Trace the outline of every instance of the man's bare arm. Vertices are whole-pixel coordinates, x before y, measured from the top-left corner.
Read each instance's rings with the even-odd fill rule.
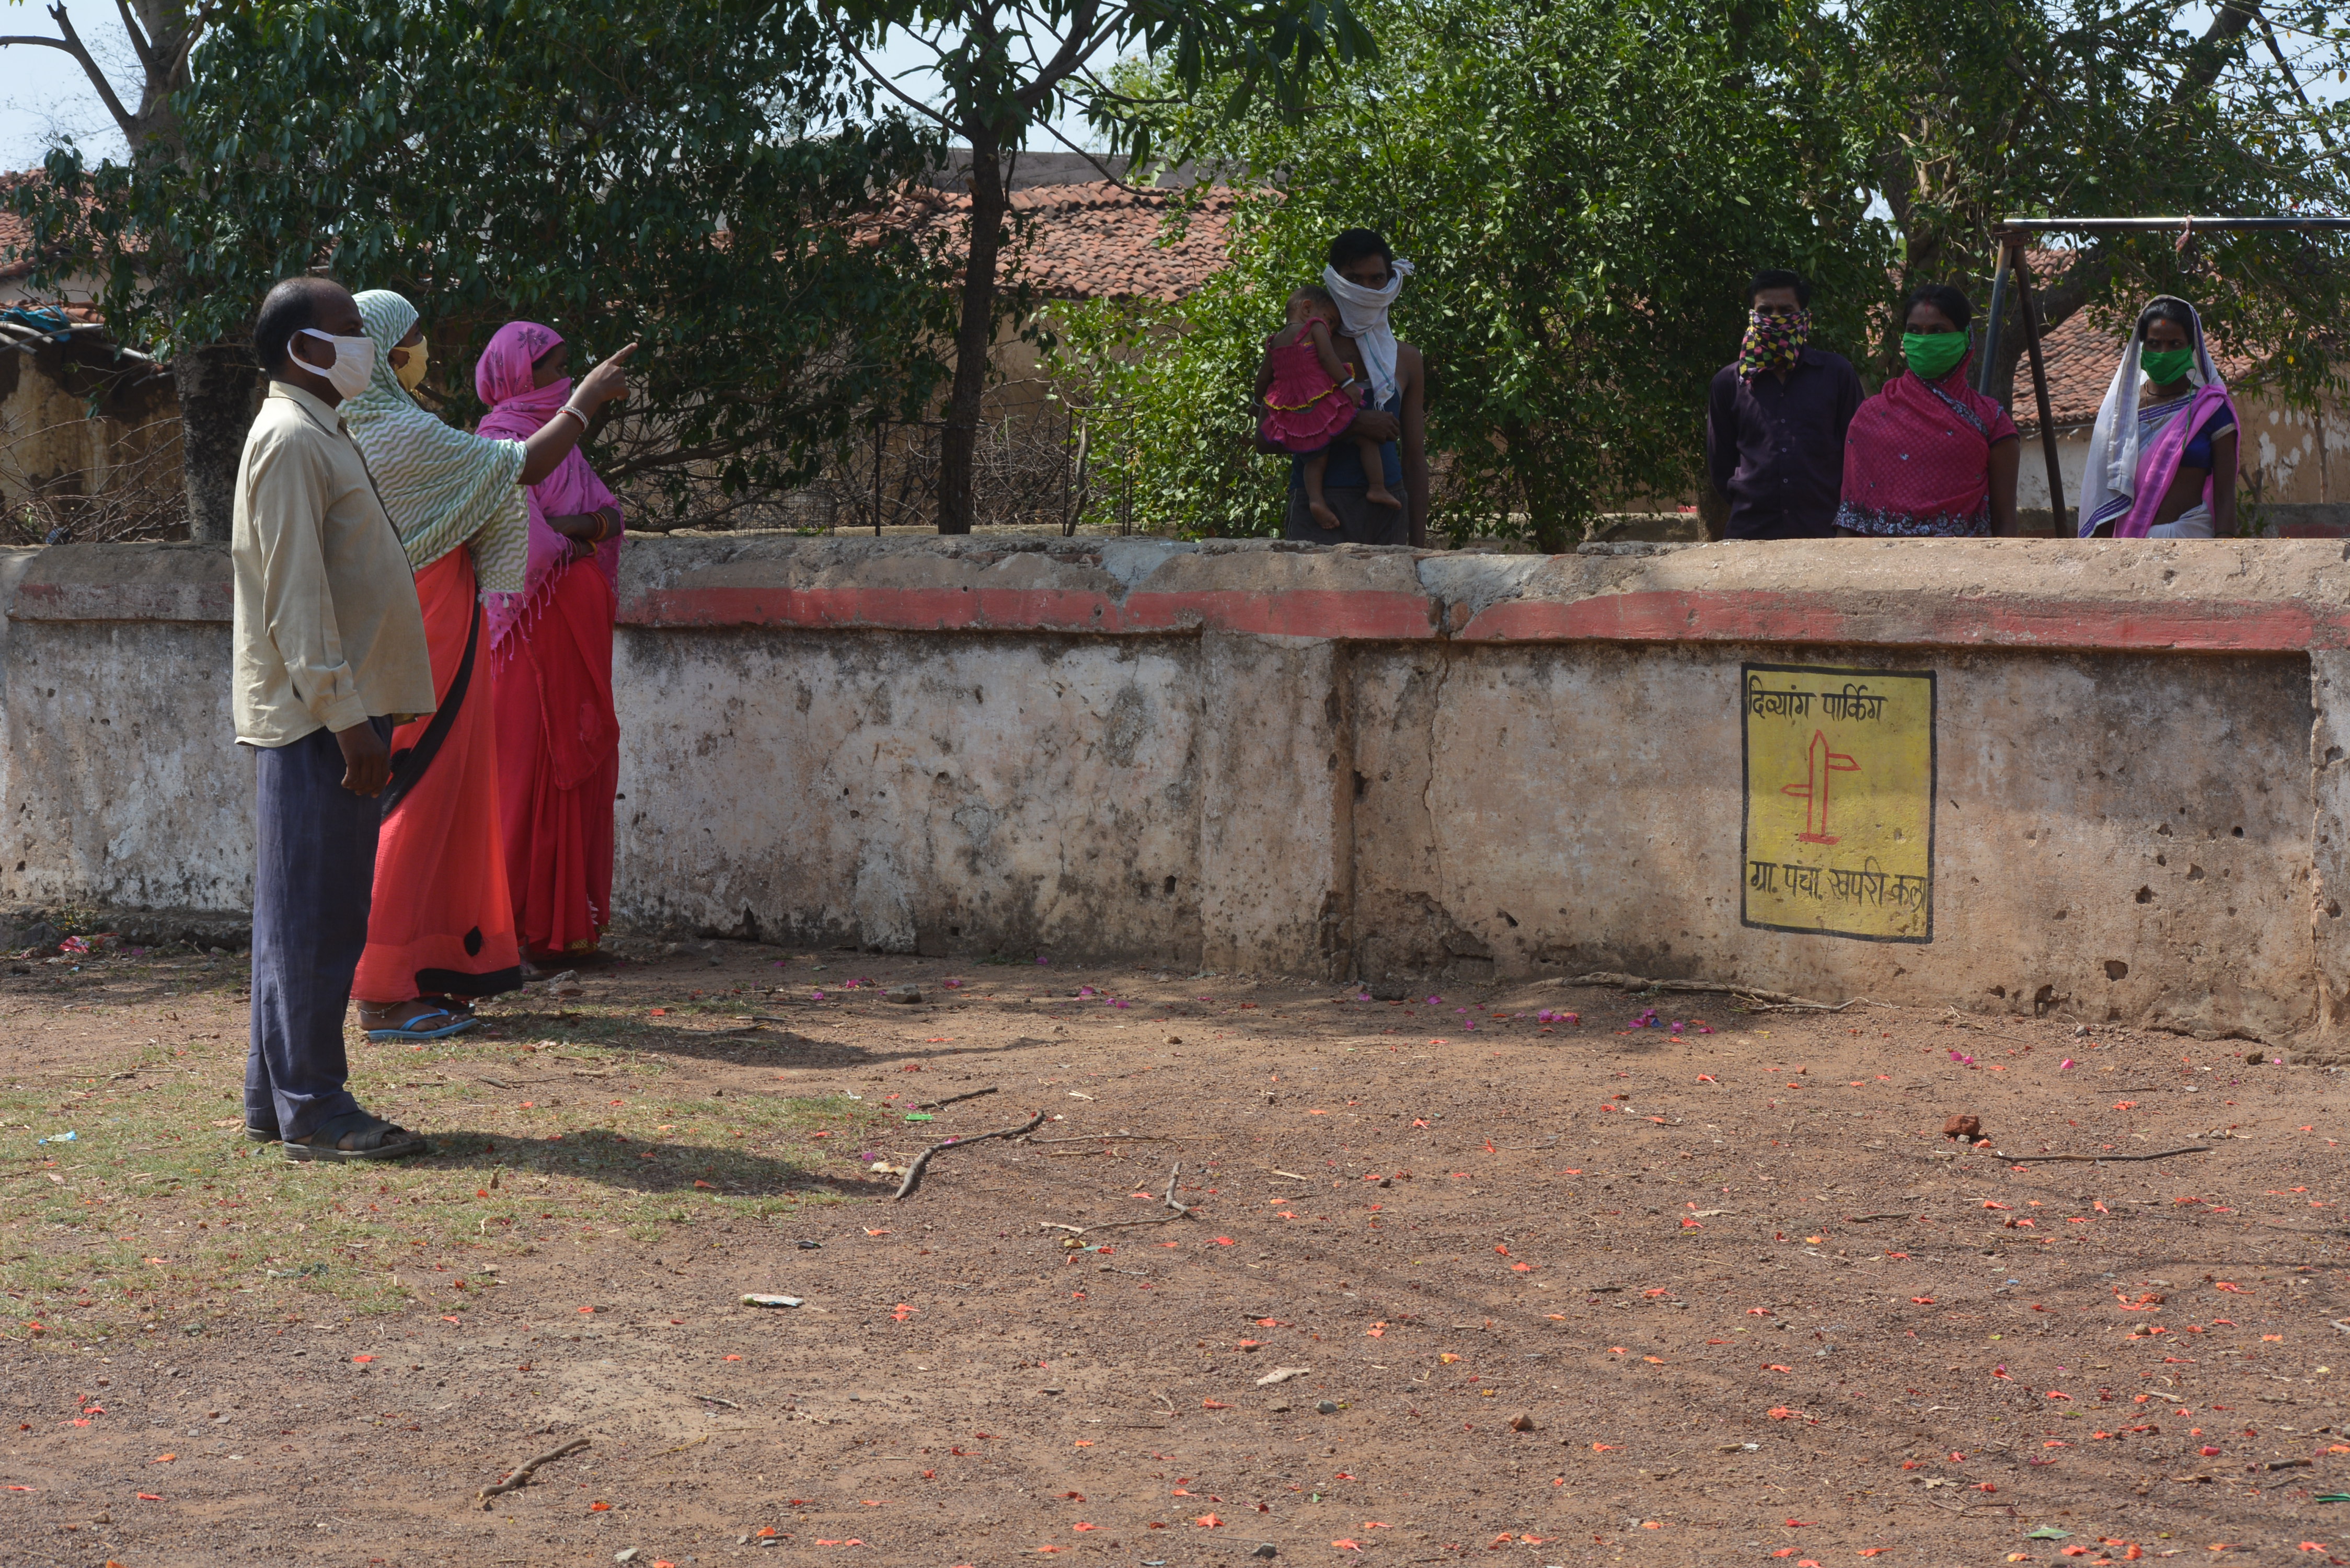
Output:
[[[1398,373],[1402,391],[1400,430],[1403,478],[1410,504],[1410,544],[1424,548],[1428,541],[1427,525],[1430,512],[1430,472],[1425,443],[1425,361],[1419,351],[1411,345],[1399,344]]]
[[[364,797],[378,796],[390,781],[390,763],[387,745],[368,720],[333,733],[347,764],[342,787]]]

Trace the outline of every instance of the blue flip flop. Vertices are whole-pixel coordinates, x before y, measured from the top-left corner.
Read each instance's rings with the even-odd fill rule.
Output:
[[[419,1015],[406,1027],[367,1030],[367,1039],[380,1042],[429,1042],[451,1037],[480,1026],[482,1020],[474,1014],[455,1012],[444,1007],[438,1007]],[[417,1026],[437,1017],[450,1021],[442,1024],[424,1027]]]

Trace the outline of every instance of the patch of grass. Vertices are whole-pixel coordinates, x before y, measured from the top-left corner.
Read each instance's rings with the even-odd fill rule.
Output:
[[[242,1134],[243,1039],[208,1038],[179,1049],[151,1045],[68,1077],[0,1079],[0,1334],[59,1345],[193,1332],[224,1316],[379,1314],[424,1303],[453,1315],[481,1296],[488,1263],[544,1246],[622,1233],[641,1241],[713,1223],[785,1223],[808,1207],[843,1200],[829,1182],[862,1170],[851,1156],[899,1127],[898,1111],[843,1096],[712,1094],[677,1083],[673,1064],[632,1046],[641,1010],[581,1009],[562,1020],[563,1041],[516,1043],[475,1034],[415,1047],[351,1039],[352,1088],[368,1108],[429,1133],[436,1152],[404,1162],[296,1164]],[[73,1143],[37,1145],[36,1137],[68,1130]],[[505,1017],[506,1029],[546,1022]]]

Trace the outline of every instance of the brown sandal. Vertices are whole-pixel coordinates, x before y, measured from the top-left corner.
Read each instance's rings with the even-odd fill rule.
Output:
[[[422,1136],[359,1110],[331,1118],[301,1139],[286,1139],[283,1146],[287,1160],[329,1162],[400,1158],[431,1152],[431,1145]]]

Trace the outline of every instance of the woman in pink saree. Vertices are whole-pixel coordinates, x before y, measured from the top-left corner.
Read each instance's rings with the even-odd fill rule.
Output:
[[[617,576],[624,517],[618,500],[575,448],[551,475],[527,490],[529,535],[525,590],[502,609],[492,607],[487,624],[504,846],[517,935],[528,959],[573,960],[594,951],[609,923],[619,740],[611,679]],[[483,435],[524,441],[563,409],[571,388],[563,337],[542,324],[513,321],[495,333],[476,364],[476,391],[489,410],[477,429]]]

